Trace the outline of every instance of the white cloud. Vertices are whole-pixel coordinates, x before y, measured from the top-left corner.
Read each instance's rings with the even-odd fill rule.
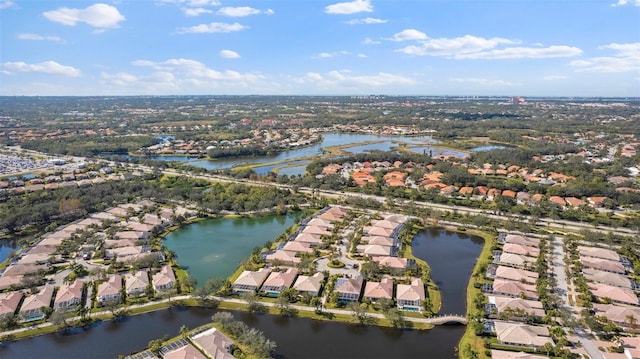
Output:
[[[567,79],[570,77],[563,75],[547,75],[549,76],[545,76],[542,78],[546,81],[554,81]]]
[[[346,88],[381,87],[391,85],[411,85],[416,84],[414,80],[406,77],[382,72],[372,75],[352,76],[349,71],[345,70],[338,71],[334,70],[323,75],[315,72],[308,72],[303,78],[299,78],[293,81],[302,84],[314,84],[323,88],[329,88],[342,90]]]
[[[414,29],[407,29],[395,34],[391,39],[391,40],[396,41],[400,41],[421,40],[425,40],[428,38],[426,34],[418,30]]]
[[[448,81],[456,83],[464,83],[481,86],[486,87],[512,87],[521,86],[521,84],[503,80],[488,79],[480,78],[450,78]]]
[[[618,2],[610,5],[613,7],[622,6],[624,6],[629,4],[633,4],[633,6],[640,7],[640,0],[630,0],[632,1],[626,0],[618,0]]]
[[[0,9],[4,9],[12,6],[15,4],[12,1],[8,0],[4,0],[0,1]]]
[[[73,67],[62,65],[54,61],[39,62],[41,63],[28,64],[24,62],[5,62],[0,64],[3,69],[3,73],[11,74],[14,72],[38,72],[55,75],[59,75],[71,77],[77,77],[81,76],[81,71]]]
[[[214,13],[212,12],[214,11],[203,8],[183,8],[182,10],[186,16],[190,16],[193,17],[209,13]]]
[[[189,81],[195,83],[199,83],[206,80],[223,81],[254,81],[263,77],[262,76],[249,73],[240,73],[232,70],[220,71],[208,68],[205,64],[195,60],[179,58],[181,59],[172,59],[162,62],[155,62],[144,60],[134,61],[132,64],[136,66],[150,67],[157,71],[169,73],[183,81]]]
[[[377,41],[367,37],[363,40],[363,44],[368,45],[374,45],[381,44],[381,42],[379,41]]]
[[[352,14],[362,12],[373,12],[373,7],[369,0],[355,0],[350,2],[344,2],[332,4],[325,7],[325,12],[329,14]]]
[[[412,45],[395,51],[411,55],[422,56],[441,56],[454,57],[490,49],[494,48],[502,44],[512,44],[517,42],[508,39],[500,38],[495,38],[487,39],[470,35],[454,38],[447,38],[429,39],[421,42],[421,45]]]
[[[228,50],[224,49],[226,50],[221,50],[219,53],[220,57],[230,59],[234,59],[242,57],[236,52],[231,50]]]
[[[244,6],[242,7],[223,7],[219,9],[216,13],[216,15],[232,17],[245,17],[247,16],[261,14],[262,12],[261,10],[250,7]]]
[[[45,36],[36,34],[28,33],[21,33],[16,36],[17,39],[23,40],[44,41],[63,42],[63,41],[60,37],[56,36]]]
[[[226,23],[213,22],[209,24],[202,24],[190,27],[179,28],[177,31],[179,34],[198,33],[224,33],[240,31],[247,29],[248,27],[244,25],[237,23],[230,24]]]
[[[596,57],[572,61],[570,64],[577,72],[590,72],[613,73],[640,71],[640,42],[636,43],[624,43],[626,44],[613,43],[599,47],[602,50],[612,50],[615,52],[612,56]]]
[[[367,18],[357,19],[353,19],[346,22],[346,23],[351,25],[364,24],[383,24],[388,22],[388,20],[368,17]]]
[[[85,23],[100,29],[115,28],[119,27],[119,23],[125,20],[124,16],[120,14],[117,8],[106,4],[99,3],[90,6],[84,9],[64,8],[60,8],[56,10],[48,11],[43,13],[44,16],[51,21],[74,27],[77,23]]]
[[[343,55],[349,55],[352,53],[342,50],[344,51],[328,52],[322,52],[315,55],[311,56],[311,58],[316,59],[325,59]]]
[[[366,54],[360,53],[356,55],[358,56],[356,57],[361,58],[368,58],[368,56]]]
[[[456,54],[453,58],[460,59],[511,59],[534,58],[548,58],[571,57],[580,55],[583,51],[579,48],[567,46],[551,46],[544,48],[518,47],[513,47],[493,50],[468,53]]]

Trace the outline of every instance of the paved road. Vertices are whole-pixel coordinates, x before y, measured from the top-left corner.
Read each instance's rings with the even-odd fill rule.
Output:
[[[566,265],[564,261],[564,252],[562,238],[558,237],[554,237],[552,243],[552,252],[553,270],[557,283],[556,292],[562,300],[562,307],[574,317],[579,314],[580,308],[571,306],[568,297],[570,292],[565,271]],[[578,327],[574,330],[576,335],[583,348],[592,359],[603,359],[605,358],[591,339],[589,334],[585,332],[583,328]]]

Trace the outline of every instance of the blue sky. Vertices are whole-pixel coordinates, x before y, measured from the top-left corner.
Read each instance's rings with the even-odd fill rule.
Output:
[[[0,95],[172,95],[209,94],[357,95],[370,94],[405,95],[640,96],[640,0],[465,0],[360,0],[348,1],[294,0],[126,0],[112,1],[0,0]]]

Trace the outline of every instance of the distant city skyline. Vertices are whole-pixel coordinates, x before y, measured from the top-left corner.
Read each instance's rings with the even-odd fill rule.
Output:
[[[57,1],[0,0],[0,95],[353,95],[568,96],[640,97],[640,0],[542,1],[529,0],[451,1],[357,0],[351,1],[289,0],[237,1],[223,0]]]

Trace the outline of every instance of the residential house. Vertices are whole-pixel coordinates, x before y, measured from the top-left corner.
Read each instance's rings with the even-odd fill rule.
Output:
[[[512,243],[505,243],[502,249],[504,253],[511,253],[516,254],[523,255],[536,258],[539,256],[540,252],[539,248],[535,247],[518,244]]]
[[[82,304],[82,299],[84,286],[84,282],[80,280],[76,280],[70,284],[65,284],[61,285],[57,292],[55,297],[53,309],[65,309],[77,306]]]
[[[363,255],[372,257],[381,256],[391,256],[395,254],[395,252],[392,247],[377,245],[358,245],[356,248],[357,252]]]
[[[314,234],[315,235],[320,235],[320,236],[324,235],[328,236],[332,234],[331,233],[330,231],[328,231],[326,227],[310,226],[305,226],[305,227],[302,231],[302,233]]]
[[[538,272],[529,271],[522,269],[515,268],[504,266],[497,266],[495,274],[495,278],[500,278],[515,281],[531,284],[535,284],[538,278]]]
[[[282,248],[283,251],[285,251],[293,253],[311,253],[314,251],[309,243],[294,241],[287,241]]]
[[[610,321],[618,325],[626,328],[637,329],[640,325],[640,308],[619,306],[610,304],[593,304],[593,308],[596,316],[604,316]]]
[[[582,246],[578,246],[577,249],[581,256],[594,258],[607,260],[614,261],[620,261],[620,255],[614,251],[610,249],[608,249],[597,247]]]
[[[149,285],[149,278],[147,270],[140,270],[133,273],[127,273],[125,276],[125,289],[127,296],[134,297],[139,297],[145,294],[146,289]]]
[[[371,259],[378,263],[379,267],[383,268],[387,267],[393,270],[405,270],[408,266],[408,260],[405,258],[396,257],[388,256],[376,256]]]
[[[20,303],[24,297],[24,293],[21,291],[11,291],[13,292],[0,293],[0,319],[7,317],[13,316],[16,312]]]
[[[300,275],[295,282],[294,287],[300,295],[308,294],[310,296],[318,296],[322,287],[324,276],[322,273],[318,272],[312,276],[308,276]]]
[[[536,290],[536,286],[532,284],[527,284],[519,282],[497,278],[493,283],[492,288],[492,293],[512,297],[514,298],[519,297],[524,299],[537,300],[538,296]]]
[[[204,353],[210,358],[215,359],[234,359],[233,355],[229,352],[233,349],[233,341],[214,327],[207,330],[195,334],[189,337],[194,346]]]
[[[283,250],[276,250],[271,253],[266,255],[265,259],[267,263],[279,265],[295,266],[302,261],[299,257],[296,257],[296,253]]]
[[[640,358],[640,337],[625,337],[623,347],[624,345],[624,354],[627,359],[636,359]]]
[[[613,286],[632,289],[632,283],[630,279],[625,275],[614,273],[607,272],[594,269],[590,268],[584,268],[582,271],[586,279],[590,281],[601,283]]]
[[[543,347],[547,343],[555,345],[549,334],[548,328],[541,326],[534,326],[521,323],[506,322],[500,321],[495,321],[494,326],[497,337],[500,343],[507,345],[521,346],[534,349]]]
[[[99,284],[97,288],[97,295],[96,297],[99,305],[104,305],[105,303],[114,301],[116,302],[120,302],[122,298],[121,293],[122,287],[122,276],[115,274],[113,274],[108,277],[107,281]]]
[[[391,300],[393,297],[393,280],[389,278],[384,278],[379,282],[367,282],[365,286],[363,297],[365,300],[369,300],[372,302],[376,302],[382,299],[387,299]]]
[[[295,237],[294,242],[298,242],[307,243],[311,246],[314,247],[320,246],[322,244],[322,240],[320,235],[316,235],[308,233],[300,233]]]
[[[355,302],[359,301],[362,288],[364,282],[362,277],[359,276],[355,278],[338,278],[334,288],[334,291],[338,293],[338,300],[341,301]]]
[[[54,291],[54,286],[47,286],[39,288],[39,292],[26,297],[23,302],[19,313],[20,317],[26,322],[38,320],[44,318],[45,314],[42,309],[45,307],[50,307],[51,301]]]
[[[298,270],[295,268],[289,268],[283,272],[271,272],[267,278],[264,282],[261,287],[261,292],[264,292],[267,296],[276,297],[280,294],[279,293],[291,287],[298,274]]]
[[[414,311],[421,311],[426,297],[425,292],[424,284],[420,278],[412,278],[411,283],[409,284],[398,284],[396,290],[396,297],[397,307],[403,310]]]
[[[634,292],[630,289],[611,286],[605,284],[597,283],[587,283],[592,295],[601,300],[611,300],[611,302],[624,304],[637,306],[640,305],[639,299]]]
[[[172,290],[175,286],[176,280],[175,275],[171,267],[165,264],[158,273],[153,274],[152,281],[154,288],[156,292],[160,292]]]
[[[495,257],[494,261],[499,264],[521,268],[533,268],[536,258],[526,256],[517,254],[509,253],[501,253]]]
[[[538,301],[502,296],[492,296],[494,295],[488,297],[488,301],[489,305],[494,307],[498,315],[510,309],[514,313],[520,312],[528,316],[543,317],[545,313],[542,303]]]
[[[170,343],[161,349],[162,358],[167,359],[209,359],[203,354],[194,346],[185,341]],[[185,345],[178,345],[183,344]]]
[[[233,291],[237,293],[246,292],[256,292],[260,287],[270,273],[270,270],[266,268],[261,268],[257,271],[250,271],[244,270],[240,275],[234,282],[232,286]]]
[[[589,268],[608,272],[621,274],[625,274],[625,268],[621,262],[602,259],[598,258],[581,256],[580,260],[584,268]]]
[[[524,236],[522,235],[510,234],[506,234],[504,238],[504,243],[509,243],[516,244],[533,247],[538,247],[539,245],[540,240],[537,238]]]
[[[491,349],[491,358],[494,359],[548,359],[548,357],[529,353],[521,352],[506,351]]]

